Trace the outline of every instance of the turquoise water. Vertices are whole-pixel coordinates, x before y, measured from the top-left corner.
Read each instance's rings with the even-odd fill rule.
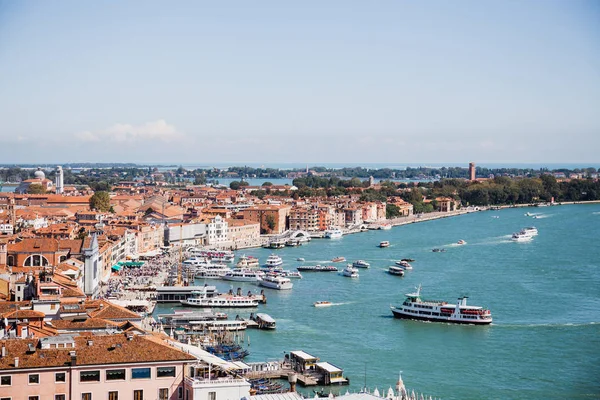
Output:
[[[349,260],[364,259],[371,263],[370,270],[360,270],[360,278],[355,280],[332,273],[305,273],[290,292],[267,290],[268,304],[259,308],[278,320],[275,332],[247,331],[251,339],[249,362],[281,358],[284,352],[301,349],[343,368],[351,383],[351,390],[358,390],[367,382],[367,387],[387,388],[394,385],[400,369],[407,387],[445,399],[531,399],[600,398],[600,205],[574,205],[539,208],[527,208],[478,213],[348,236],[338,240],[313,240],[309,245],[277,251],[289,269],[297,266],[296,258],[304,256],[308,263],[324,262],[340,255]],[[452,301],[462,295],[469,295],[469,304],[490,307],[495,323],[486,327],[454,325],[393,319],[388,305],[403,301],[403,295],[420,284],[424,297]],[[415,258],[414,269],[401,278],[383,272],[393,261],[402,258]],[[511,233],[534,223],[540,234],[531,243],[513,243],[509,239]],[[338,305],[327,308],[315,308],[311,305],[317,300],[328,300]],[[264,260],[270,252],[264,248],[245,251]],[[538,220],[523,216],[526,211],[543,214]],[[383,239],[393,244],[385,250],[375,246]],[[213,280],[222,291],[230,288],[229,284]],[[446,253],[431,253],[433,247],[445,247]],[[468,241],[464,246],[452,245],[460,239]],[[250,284],[243,284],[244,291],[257,288]]]

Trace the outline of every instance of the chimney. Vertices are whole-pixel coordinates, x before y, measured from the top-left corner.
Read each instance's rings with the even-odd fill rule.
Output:
[[[1,353],[2,358],[4,358],[6,355],[6,348],[3,344],[2,346]]]
[[[76,353],[75,351],[71,351],[69,352],[71,359],[71,366],[76,366]]]
[[[15,368],[18,368],[19,366],[19,358],[17,357],[15,357],[14,362]]]
[[[92,340],[88,340],[87,343],[88,346],[92,346],[93,345],[93,341]]]

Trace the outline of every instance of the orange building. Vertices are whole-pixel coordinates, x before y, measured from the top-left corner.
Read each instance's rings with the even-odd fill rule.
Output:
[[[291,206],[281,205],[258,205],[244,209],[241,213],[244,219],[251,221],[260,223],[261,232],[272,234],[282,234],[287,228],[287,221],[291,210]]]

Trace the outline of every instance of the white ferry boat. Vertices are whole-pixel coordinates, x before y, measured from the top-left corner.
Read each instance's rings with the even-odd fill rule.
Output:
[[[394,317],[408,319],[465,324],[487,325],[492,322],[491,311],[480,307],[467,305],[467,297],[458,298],[458,304],[450,304],[446,302],[427,300],[422,300],[420,296],[421,285],[415,293],[406,294],[406,300],[399,306],[390,306]]]
[[[343,235],[343,233],[341,229],[334,227],[330,227],[329,229],[325,230],[324,234],[324,238],[331,239],[341,238]]]
[[[268,274],[264,276],[260,282],[259,280],[259,285],[265,287],[280,290],[287,290],[292,289],[293,285],[290,279],[276,274]]]
[[[258,307],[258,298],[254,297],[231,295],[222,295],[214,297],[207,297],[201,292],[193,292],[194,296],[184,300],[180,300],[180,304],[188,306],[209,308],[214,307],[241,308],[252,307]]]
[[[214,264],[210,265],[204,266],[194,268],[194,277],[201,279],[220,279],[226,274],[231,271],[231,269],[221,264]]]
[[[404,276],[405,273],[405,269],[401,267],[395,266],[390,266],[387,272],[392,275],[403,276]]]
[[[355,268],[370,268],[370,264],[367,262],[363,260],[357,260],[352,263],[352,266]]]
[[[255,270],[247,269],[235,269],[229,271],[222,276],[223,280],[231,281],[246,282],[256,282],[260,280],[264,276],[264,272]]]
[[[273,268],[281,266],[283,263],[282,258],[277,255],[273,254],[271,254],[267,259],[265,265],[263,265],[267,268]]]
[[[250,269],[255,268],[259,268],[260,266],[258,258],[250,256],[242,255],[239,259],[236,265],[237,268],[248,268]]]
[[[359,276],[358,269],[354,268],[351,264],[349,264],[342,270],[341,274],[346,277],[354,278],[358,278]]]
[[[406,261],[402,260],[401,261],[397,261],[395,262],[396,266],[397,266],[405,270],[412,270],[413,268],[411,264]]]

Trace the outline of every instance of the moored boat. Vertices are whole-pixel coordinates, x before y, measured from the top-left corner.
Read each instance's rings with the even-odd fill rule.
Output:
[[[261,279],[262,276],[264,276],[264,272],[255,270],[247,269],[235,269],[226,273],[222,277],[223,280],[231,281],[248,282],[256,282]]]
[[[357,260],[352,263],[352,266],[355,268],[370,268],[370,264],[367,262],[363,260]]]
[[[392,275],[403,276],[404,276],[405,272],[404,273],[405,269],[404,268],[396,266],[390,266],[388,269],[388,273]]]
[[[444,322],[464,324],[486,325],[492,322],[491,312],[483,307],[467,305],[467,297],[460,297],[456,305],[441,301],[427,300],[421,299],[420,294],[421,287],[420,285],[415,293],[406,294],[406,298],[401,306],[390,306],[394,317],[399,318],[421,320],[437,322]]]
[[[276,329],[276,322],[272,317],[265,313],[258,313],[256,314],[252,314],[250,315],[250,319],[254,321],[258,324],[258,328],[260,329],[271,330]]]
[[[259,283],[260,286],[262,286],[273,289],[282,290],[287,290],[292,289],[293,285],[290,279],[276,274],[266,274]]]
[[[324,238],[331,239],[335,239],[340,238],[344,235],[343,234],[342,230],[336,227],[330,227],[330,228],[324,231]]]
[[[207,297],[203,292],[193,292],[193,297],[184,300],[180,300],[180,304],[188,306],[208,308],[215,307],[242,308],[249,307],[258,307],[258,298],[246,296],[228,295],[221,295],[213,297]]]

